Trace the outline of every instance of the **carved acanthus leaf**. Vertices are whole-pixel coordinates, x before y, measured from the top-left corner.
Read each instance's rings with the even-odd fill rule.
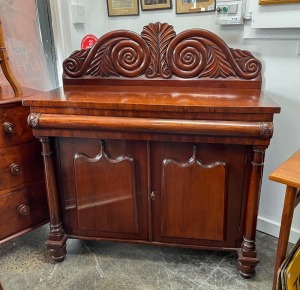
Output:
[[[149,46],[151,54],[151,59],[149,67],[146,72],[145,75],[150,78],[160,77],[165,78],[171,78],[172,74],[168,66],[166,59],[166,50],[170,42],[176,35],[176,34],[172,26],[166,23],[161,23],[150,23],[149,25],[145,26],[141,34],[142,38],[146,41]]]
[[[111,41],[99,48],[93,60],[90,65],[89,69],[87,70],[86,75],[92,75],[96,76],[99,75],[102,77],[114,76],[118,76],[118,74],[113,66],[113,64],[111,60],[111,49],[116,41],[118,40],[113,40],[115,41]]]
[[[210,45],[206,45],[208,54],[207,59],[207,64],[203,71],[200,75],[199,77],[203,77],[216,78],[220,77],[225,78],[231,76],[235,76],[234,70],[232,68],[229,64],[226,58],[221,49],[213,44]]]

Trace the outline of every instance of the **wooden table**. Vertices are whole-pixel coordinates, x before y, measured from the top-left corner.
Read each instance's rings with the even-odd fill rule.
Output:
[[[275,266],[274,273],[273,286],[273,290],[276,289],[277,274],[278,270],[286,255],[288,242],[291,226],[294,211],[295,207],[299,204],[300,200],[300,149],[273,172],[270,174],[269,179],[287,185],[284,204],[282,214],[281,226],[280,230]]]

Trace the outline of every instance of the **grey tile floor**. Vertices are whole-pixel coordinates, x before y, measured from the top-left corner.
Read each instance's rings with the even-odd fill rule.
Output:
[[[231,290],[270,290],[272,283],[273,267],[277,243],[277,239],[262,233],[257,232],[257,243],[258,253],[261,260],[256,269],[256,274],[250,279],[243,279],[236,270],[236,264],[237,258],[235,253],[186,249],[117,243],[73,240],[68,240],[67,245],[68,254],[62,263],[56,263],[51,260],[44,244],[48,231],[48,224],[0,246],[0,278],[5,290],[11,290],[78,289],[82,290],[95,289],[150,290],[155,289],[160,290],[169,289],[174,290],[185,289],[212,290],[216,289]]]

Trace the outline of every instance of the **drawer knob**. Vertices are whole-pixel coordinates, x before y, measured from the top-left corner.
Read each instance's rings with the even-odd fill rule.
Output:
[[[13,162],[10,166],[10,170],[13,175],[17,175],[21,173],[21,171],[22,171],[20,166],[18,164],[14,163]]]
[[[28,215],[30,212],[30,207],[26,204],[21,204],[20,206],[19,204],[17,211],[18,209],[18,213],[22,216]]]
[[[8,122],[6,122],[3,124],[3,128],[4,132],[9,133],[13,133],[15,131],[15,127],[12,123]]]

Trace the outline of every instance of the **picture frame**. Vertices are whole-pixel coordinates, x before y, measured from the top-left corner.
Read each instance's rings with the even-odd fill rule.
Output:
[[[107,0],[107,5],[108,15],[109,17],[120,16],[130,16],[139,15],[139,0]]]
[[[259,5],[264,5],[279,4],[285,4],[300,3],[300,0],[259,0]]]
[[[196,13],[199,13],[215,11],[216,4],[216,0],[176,0],[176,14]]]
[[[141,2],[141,10],[144,11],[155,10],[168,9],[172,9],[172,0],[140,0]]]

